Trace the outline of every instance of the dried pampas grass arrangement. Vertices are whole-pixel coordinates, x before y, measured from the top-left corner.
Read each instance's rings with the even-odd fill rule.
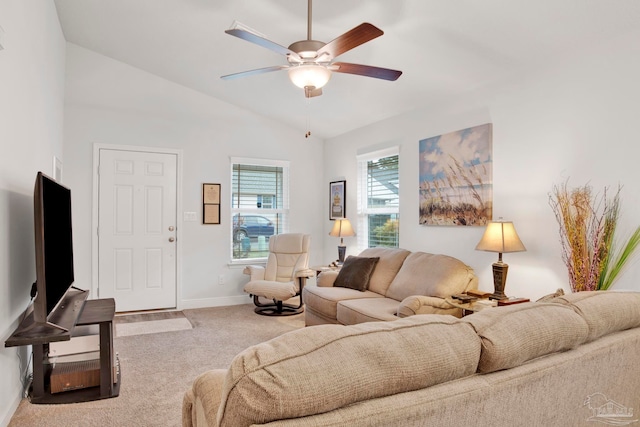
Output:
[[[640,225],[625,242],[621,249],[616,250],[615,234],[619,218],[620,208],[620,186],[612,199],[608,197],[608,191],[606,187],[601,196],[593,195],[590,185],[569,189],[566,181],[563,185],[555,186],[549,196],[549,202],[558,222],[562,249],[562,258],[567,268],[572,292],[609,289],[620,275],[640,244]]]

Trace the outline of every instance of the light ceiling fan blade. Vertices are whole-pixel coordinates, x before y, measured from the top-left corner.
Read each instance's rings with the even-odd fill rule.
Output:
[[[273,66],[240,72],[227,75],[221,76],[221,79],[228,80],[244,77],[276,71],[289,68],[288,66]]]
[[[320,88],[317,89],[313,86],[306,86],[304,89],[306,98],[310,98],[322,95],[322,89]]]
[[[384,34],[382,30],[369,23],[363,23],[358,26],[350,30],[328,43],[317,51],[317,57],[320,59],[321,55],[328,54],[330,58],[334,58],[352,49],[378,37]]]
[[[286,56],[290,56],[299,60],[302,60],[297,53],[287,48],[276,43],[245,30],[236,28],[237,29],[231,29],[225,30],[225,33],[231,35],[258,45],[273,51],[279,54]]]
[[[332,63],[332,66],[338,66],[337,70],[332,68],[333,72],[352,74],[393,81],[397,80],[402,75],[402,71],[365,65],[340,62]]]

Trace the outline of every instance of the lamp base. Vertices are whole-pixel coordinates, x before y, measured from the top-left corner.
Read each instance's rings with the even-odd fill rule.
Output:
[[[340,246],[339,244],[338,249],[338,261],[341,265],[344,262],[345,258],[346,250],[346,246]]]
[[[493,293],[489,295],[488,298],[492,300],[504,300],[509,298],[503,293]]]
[[[504,291],[506,283],[506,279],[508,270],[508,265],[500,261],[492,264],[493,275],[494,283],[494,293],[489,296],[490,299],[498,300],[507,299],[507,297]]]

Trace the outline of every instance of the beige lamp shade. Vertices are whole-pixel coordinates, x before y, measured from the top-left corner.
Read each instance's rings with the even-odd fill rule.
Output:
[[[335,237],[348,237],[355,236],[355,233],[351,224],[349,220],[345,218],[341,219],[337,219],[334,221],[334,225],[329,235]]]
[[[490,222],[487,226],[484,234],[482,238],[475,248],[477,250],[504,253],[526,251],[526,249],[519,237],[512,222],[511,221],[498,221]]]

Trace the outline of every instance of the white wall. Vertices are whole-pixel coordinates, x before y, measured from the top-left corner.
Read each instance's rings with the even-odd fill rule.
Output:
[[[74,193],[74,241],[76,284],[90,289],[91,277],[91,239],[94,234],[91,229],[92,201],[92,148],[94,143],[169,148],[183,150],[183,180],[182,193],[183,211],[201,212],[201,183],[206,182],[221,183],[223,202],[220,225],[202,225],[200,217],[198,222],[178,222],[182,249],[182,295],[178,296],[183,308],[231,304],[236,302],[249,303],[250,298],[241,291],[248,278],[239,267],[229,268],[231,231],[229,209],[231,156],[285,160],[290,160],[291,200],[290,231],[312,233],[312,263],[320,262],[322,247],[322,209],[325,192],[322,182],[322,163],[310,160],[322,158],[322,141],[313,138],[305,139],[302,133],[284,126],[75,45],[67,44],[67,55],[65,129],[65,179]],[[219,285],[217,277],[225,275],[225,285]]]
[[[35,279],[35,264],[33,226],[33,188],[37,171],[40,170],[51,175],[54,154],[62,159],[62,141],[65,44],[53,2],[29,2],[0,0],[0,25],[4,30],[4,50],[0,50],[0,145],[2,152],[0,159],[0,258],[0,334],[3,344],[17,326],[29,302],[29,291]],[[19,402],[22,390],[21,376],[26,371],[31,348],[23,347],[6,348],[0,343],[0,426],[7,425]]]
[[[524,73],[511,81],[464,96],[445,105],[396,117],[332,139],[325,142],[325,182],[345,178],[351,191],[347,192],[347,212],[356,213],[356,154],[387,145],[400,145],[400,224],[400,246],[407,249],[452,255],[472,266],[480,278],[480,288],[487,291],[493,288],[490,264],[497,260],[497,254],[473,250],[483,234],[483,228],[422,226],[418,224],[418,140],[489,122],[493,123],[494,184],[494,216],[513,221],[528,252],[504,254],[504,261],[510,265],[507,283],[507,294],[535,298],[551,292],[560,287],[569,290],[566,270],[562,262],[557,223],[548,202],[548,195],[554,184],[560,184],[569,178],[574,187],[590,183],[597,192],[607,185],[614,191],[619,183],[623,185],[620,231],[630,232],[640,224],[640,169],[637,164],[640,153],[640,142],[636,125],[640,114],[640,43],[640,31],[541,66],[539,70]],[[640,290],[640,264],[636,262],[613,288]],[[335,259],[337,239],[325,239],[324,259]],[[344,239],[350,254],[358,254],[355,238]],[[324,218],[324,231],[328,234],[331,224]]]

